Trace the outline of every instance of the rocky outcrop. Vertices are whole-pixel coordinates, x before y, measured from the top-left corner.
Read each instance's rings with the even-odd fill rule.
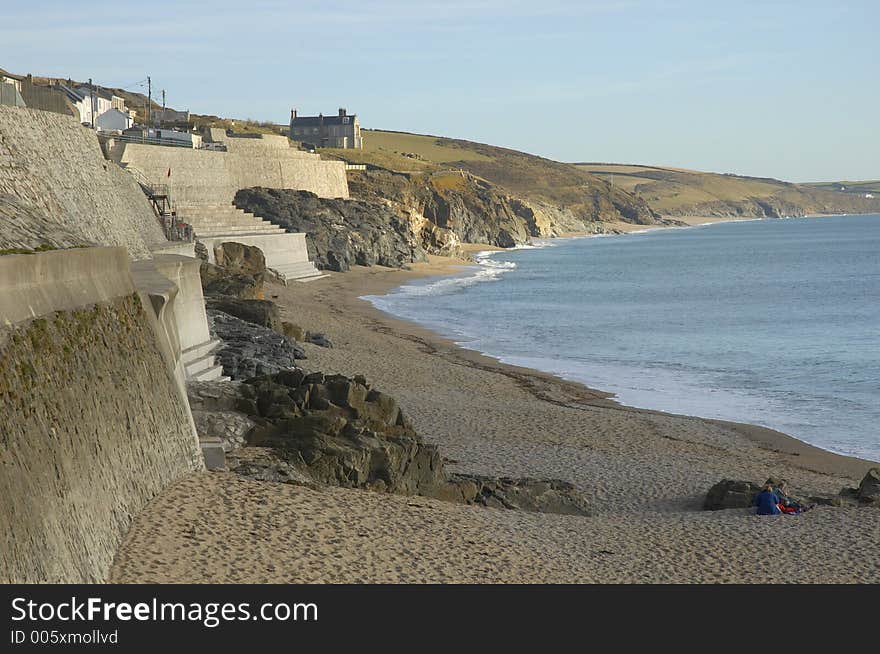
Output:
[[[246,433],[247,447],[232,450],[227,458],[227,469],[254,479],[315,486],[329,485],[422,496],[489,507],[581,515],[589,515],[588,505],[573,485],[557,480],[498,478],[447,473],[437,447],[422,440],[393,398],[371,387],[363,377],[348,377],[294,369],[256,378],[215,392],[211,385],[195,384],[189,387],[194,414],[209,410],[234,418],[235,425],[243,425],[242,417],[254,424]],[[198,420],[215,437],[224,438],[209,420]]]
[[[235,317],[223,312],[209,309],[206,313],[211,334],[222,341],[221,346],[215,351],[215,355],[223,367],[224,374],[234,380],[241,380],[262,375],[271,374],[293,367],[297,359],[306,359],[306,353],[295,342],[273,330]]]
[[[313,193],[283,189],[252,188],[240,190],[235,197],[236,206],[281,226],[289,231],[306,233],[309,257],[320,270],[348,271],[352,265],[401,267],[413,262],[427,260],[421,238],[414,233],[408,212],[384,202],[320,198]]]
[[[747,508],[753,506],[753,499],[761,490],[761,485],[750,481],[730,480],[723,480],[709,488],[703,506],[703,510],[720,510],[736,508]]]
[[[350,189],[353,196],[368,199],[386,200],[407,208],[422,216],[434,227],[454,233],[461,242],[486,243],[501,247],[509,247],[528,242],[532,236],[549,235],[538,229],[531,229],[527,218],[518,214],[511,198],[495,185],[465,172],[446,172],[429,175],[412,175],[380,171],[368,171],[350,175]],[[429,242],[429,251],[435,251]]]

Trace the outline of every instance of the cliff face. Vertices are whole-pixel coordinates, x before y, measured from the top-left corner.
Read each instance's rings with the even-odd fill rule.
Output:
[[[407,263],[426,260],[425,244],[437,243],[431,249],[441,249],[450,240],[444,237],[442,231],[429,228],[401,207],[378,201],[352,200],[320,198],[310,192],[281,189],[252,188],[240,190],[235,197],[236,206],[292,231],[305,233],[310,258],[319,269],[345,271],[353,265],[401,267]]]
[[[446,172],[427,175],[411,175],[394,173],[387,171],[368,171],[350,174],[349,186],[353,196],[366,199],[389,201],[414,212],[437,227],[452,232],[463,242],[486,243],[502,247],[510,247],[527,242],[533,236],[543,235],[536,229],[532,231],[526,217],[520,214],[510,198],[497,187],[468,173]]]
[[[699,203],[673,208],[666,213],[671,216],[702,215],[706,216],[776,218],[787,216],[798,217],[815,214],[856,213],[880,213],[880,199],[872,199],[857,195],[809,189],[799,186],[767,197],[752,197],[737,201],[731,200]]]
[[[527,242],[533,237],[552,237],[572,232],[602,232],[607,230],[606,222],[617,221],[651,225],[661,219],[643,203],[595,178],[595,184],[571,192],[572,204],[561,203],[539,195],[512,195],[500,186],[465,171],[447,171],[419,174],[406,174],[377,170],[350,174],[349,185],[353,197],[384,199],[410,209],[437,226],[455,233],[462,242],[486,243],[502,247],[510,247]]]

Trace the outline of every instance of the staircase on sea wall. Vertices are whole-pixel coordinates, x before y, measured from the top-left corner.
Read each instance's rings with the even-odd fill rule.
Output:
[[[222,365],[216,362],[214,352],[221,343],[219,339],[214,338],[183,350],[182,357],[187,381],[230,381],[229,377],[223,375]]]
[[[197,239],[207,247],[209,260],[214,261],[214,246],[231,241],[258,247],[263,251],[267,266],[285,281],[309,281],[326,276],[309,261],[304,234],[287,232],[281,227],[236,207],[231,204],[176,204],[176,211],[179,218],[192,226]]]

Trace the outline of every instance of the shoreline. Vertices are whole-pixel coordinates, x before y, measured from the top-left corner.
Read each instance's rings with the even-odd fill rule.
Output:
[[[386,294],[411,281],[457,273],[458,269],[476,265],[467,260],[438,257],[426,264],[413,264],[414,270],[382,269],[388,275],[369,281],[371,292],[360,295],[349,294],[345,299],[349,302],[363,302],[364,317],[391,328],[398,336],[420,342],[430,353],[455,358],[467,365],[506,375],[533,389],[538,398],[543,384],[549,383],[567,387],[571,395],[578,403],[623,411],[697,420],[731,428],[773,454],[786,454],[798,458],[799,463],[807,463],[814,472],[833,473],[845,470],[858,477],[868,467],[880,464],[874,461],[828,451],[774,429],[750,423],[708,418],[626,405],[614,399],[614,394],[549,372],[502,362],[499,358],[459,345],[453,340],[429,328],[378,309],[365,296]],[[486,251],[493,248],[470,243],[476,251]],[[396,279],[395,272],[404,273],[404,277]],[[333,273],[340,276],[349,273]]]
[[[615,394],[554,373],[504,362],[494,355],[469,348],[431,328],[384,311],[369,301],[367,297],[386,295],[414,280],[452,275],[479,264],[469,260],[438,257],[428,264],[414,264],[406,278],[398,284],[390,281],[379,290],[350,299],[363,301],[385,320],[394,323],[398,330],[408,325],[408,330],[429,342],[455,348],[462,353],[462,358],[478,365],[488,365],[498,370],[505,370],[519,375],[549,377],[562,383],[581,386],[591,401],[601,401],[604,406],[613,406],[622,409],[663,415],[696,419],[732,427],[755,442],[774,452],[786,449],[798,456],[804,456],[811,460],[828,455],[847,461],[847,468],[852,463],[854,468],[866,464],[880,466],[880,462],[824,449],[773,428],[742,421],[727,420],[688,414],[679,414],[661,410],[629,405],[614,399]],[[760,218],[737,218],[733,219],[696,216],[686,217],[694,221],[685,226],[665,226],[612,234],[575,234],[539,240],[548,241],[611,236],[622,236],[664,230],[671,230],[734,222],[752,222],[768,219]],[[486,252],[503,252],[512,250],[484,244],[461,244],[468,255]],[[825,214],[810,217],[844,216],[848,214]]]
[[[821,506],[799,517],[764,518],[747,509],[702,511],[706,490],[724,478],[761,482],[771,475],[788,479],[794,495],[833,494],[860,481],[872,463],[827,452],[779,432],[757,426],[676,415],[620,405],[605,392],[532,369],[510,365],[462,347],[428,329],[382,312],[360,296],[378,295],[418,278],[454,273],[474,262],[433,256],[408,270],[358,267],[307,283],[265,286],[265,298],[277,301],[283,319],[332,339],[332,349],[303,342],[306,370],[365,376],[371,386],[393,397],[425,441],[438,447],[448,472],[563,480],[574,485],[590,507],[591,516],[569,516],[457,504],[434,499],[336,487],[313,488],[246,479],[230,472],[202,472],[185,476],[153,500],[137,517],[116,555],[110,581],[118,583],[880,583],[880,569],[875,564],[880,512],[870,508]],[[773,544],[774,556],[767,557],[768,542]],[[472,244],[470,251],[492,249]]]

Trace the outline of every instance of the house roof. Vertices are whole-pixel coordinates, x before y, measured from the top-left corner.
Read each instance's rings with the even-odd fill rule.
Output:
[[[95,86],[94,91],[95,95],[104,99],[111,100],[116,95],[105,88],[97,86]],[[84,98],[90,96],[90,87],[87,85],[81,85],[76,88],[76,92],[80,94]]]
[[[293,127],[313,127],[323,125],[339,125],[352,123],[354,118],[356,118],[356,114],[349,114],[345,116],[332,115],[330,116],[314,116],[302,117],[298,116],[292,120]],[[343,118],[348,119],[344,124]]]
[[[0,69],[0,76],[6,77],[17,80],[22,81],[26,79],[26,76],[18,75],[9,72],[1,68]]]

